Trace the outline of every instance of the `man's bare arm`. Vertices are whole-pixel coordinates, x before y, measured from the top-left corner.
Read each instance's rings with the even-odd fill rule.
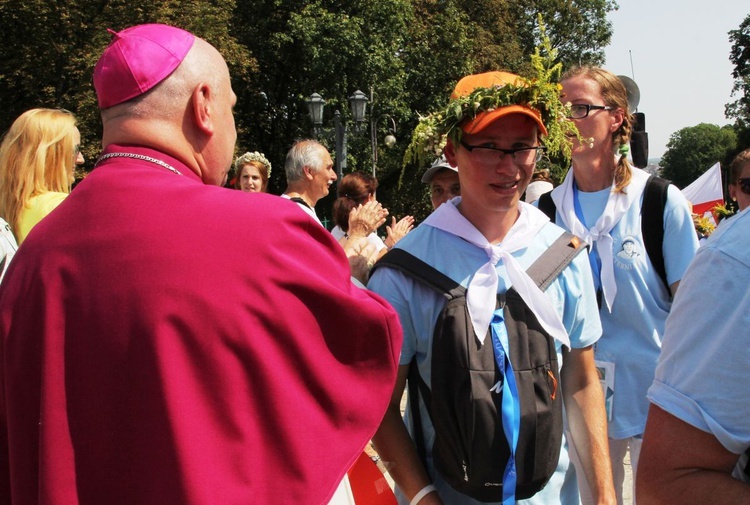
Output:
[[[637,471],[636,500],[639,505],[666,504],[710,504],[714,505],[750,503],[750,486],[730,476],[739,456],[730,452],[710,433],[698,429],[652,404],[650,409]]]

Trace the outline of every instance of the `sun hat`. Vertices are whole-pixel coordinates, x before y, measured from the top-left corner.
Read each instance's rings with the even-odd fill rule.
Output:
[[[509,114],[518,113],[525,115],[534,119],[542,135],[547,135],[547,130],[539,112],[528,106],[517,104],[510,104],[490,110],[481,112],[461,125],[461,129],[466,133],[472,134],[480,132],[496,120]],[[507,84],[520,85],[520,76],[511,73],[500,71],[493,71],[484,73],[469,75],[462,78],[457,84],[451,95],[451,99],[469,96],[477,89],[484,88],[502,87]]]
[[[430,167],[426,170],[421,179],[421,182],[429,184],[437,172],[443,169],[448,169],[457,172],[457,168],[450,165],[444,155],[434,160],[434,161]]]
[[[106,109],[134,98],[148,91],[166,78],[178,67],[192,47],[195,40],[194,35],[182,29],[162,24],[144,24],[128,28],[119,32],[107,29],[113,35],[113,39],[105,50],[95,66],[93,79],[100,109]]]

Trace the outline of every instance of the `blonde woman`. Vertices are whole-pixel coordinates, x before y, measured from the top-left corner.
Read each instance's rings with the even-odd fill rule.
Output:
[[[687,201],[675,186],[669,186],[662,218],[664,234],[661,248],[667,283],[663,282],[655,267],[657,259],[649,257],[641,225],[643,219],[655,219],[653,215],[643,215],[643,196],[649,175],[631,165],[626,158],[634,119],[628,108],[627,91],[618,77],[602,68],[583,66],[569,70],[561,79],[563,100],[570,103],[569,119],[574,122],[585,142],[574,141],[571,169],[562,184],[549,193],[557,208],[556,223],[582,238],[590,245],[589,256],[600,301],[600,316],[603,334],[596,345],[594,354],[598,366],[615,379],[608,391],[608,427],[610,458],[618,504],[623,504],[624,457],[629,450],[634,480],[649,404],[646,393],[653,380],[667,317],[680,281],[698,246],[697,238]],[[581,503],[593,503],[593,498],[581,480]],[[577,447],[578,453],[585,452],[586,448]]]
[[[70,112],[59,109],[38,109],[28,110],[15,120],[0,144],[0,216],[9,223],[17,240],[20,245],[32,228],[64,200],[69,193],[74,177],[73,173],[75,165],[84,163],[84,158],[80,151],[80,134],[74,117]]]

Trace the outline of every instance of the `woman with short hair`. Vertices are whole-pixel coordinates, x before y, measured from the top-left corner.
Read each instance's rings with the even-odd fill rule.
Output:
[[[376,178],[362,172],[354,172],[344,176],[339,184],[337,192],[338,197],[333,206],[333,219],[335,226],[331,232],[337,240],[347,236],[349,225],[349,220],[352,210],[376,199],[375,193],[379,183]],[[397,222],[394,216],[391,226],[386,226],[387,234],[385,241],[380,238],[374,231],[368,235],[368,242],[374,245],[379,257],[394,247],[397,242],[413,228],[414,220],[413,216],[406,216]]]

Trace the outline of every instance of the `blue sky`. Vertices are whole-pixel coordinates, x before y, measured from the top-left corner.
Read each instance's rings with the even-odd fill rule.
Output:
[[[634,78],[639,87],[641,97],[638,110],[646,115],[646,128],[649,138],[649,158],[661,157],[665,151],[670,135],[682,128],[708,122],[722,126],[731,122],[724,117],[724,105],[733,100],[731,96],[733,66],[729,60],[730,46],[728,32],[739,28],[740,23],[750,14],[750,0],[619,0],[620,9],[608,15],[614,30],[611,44],[605,49],[606,59],[605,68],[616,74]],[[631,73],[631,54],[633,69]]]

